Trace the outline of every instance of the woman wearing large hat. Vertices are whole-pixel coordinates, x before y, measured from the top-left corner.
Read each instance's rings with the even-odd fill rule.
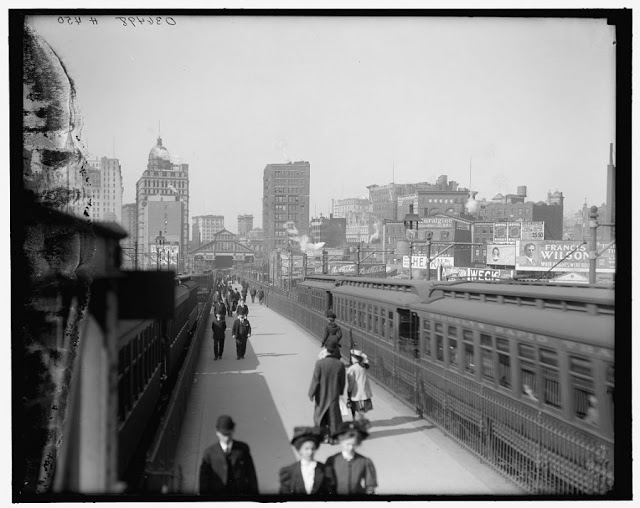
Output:
[[[351,403],[352,418],[360,420],[364,419],[367,412],[373,409],[372,400],[372,392],[369,381],[367,371],[369,367],[369,363],[367,355],[360,350],[356,349],[352,349],[350,353],[352,365],[347,370],[347,388],[349,399]]]
[[[282,468],[279,473],[281,494],[306,495],[326,495],[335,493],[335,476],[332,469],[320,462],[314,461],[314,455],[323,438],[321,429],[314,427],[296,427],[291,443],[300,459],[295,463]]]

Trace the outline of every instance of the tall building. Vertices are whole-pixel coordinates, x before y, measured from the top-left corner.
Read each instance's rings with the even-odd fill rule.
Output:
[[[253,229],[253,215],[238,215],[237,220],[238,218],[238,236],[246,236],[248,232]]]
[[[180,272],[183,268],[185,251],[188,245],[189,231],[189,168],[188,164],[172,164],[168,150],[162,145],[162,139],[158,137],[156,146],[152,148],[149,154],[147,168],[136,184],[136,199],[138,218],[138,233],[137,238],[138,246],[139,266],[144,267],[154,266],[153,257],[155,253],[155,240],[166,220],[167,233],[177,238],[176,255],[178,259],[177,268]],[[168,206],[160,205],[154,205],[148,209],[150,203],[161,203],[166,201]],[[173,230],[176,220],[179,220],[178,231]],[[172,205],[167,203],[178,203]]]
[[[127,204],[123,204],[121,208],[121,225],[129,235],[120,242],[121,246],[124,250],[123,259],[123,266],[130,269],[135,268],[135,250],[137,231],[137,207],[136,203],[131,203]]]
[[[615,224],[616,216],[615,218],[616,195],[615,189],[616,181],[616,168],[613,161],[613,145],[611,142],[610,147],[610,157],[607,169],[606,210],[607,214],[604,216],[600,215],[599,222],[605,222],[611,224]],[[608,232],[604,236],[609,242],[615,238],[615,228],[612,226],[607,226],[603,228]]]
[[[91,191],[91,206],[90,210],[91,218],[96,221],[110,221],[120,223],[122,222],[122,202],[123,192],[121,168],[118,158],[111,158],[103,157],[99,159],[88,160],[88,175]]]
[[[346,239],[347,243],[353,243],[368,242],[373,230],[374,222],[371,212],[371,205],[368,198],[347,198],[346,199],[332,200],[332,208],[334,218],[342,218],[346,219]]]
[[[367,186],[369,193],[369,198],[371,205],[371,211],[376,221],[389,220],[398,220],[398,198],[416,194],[421,190],[427,190],[433,185],[426,182],[417,182],[419,183],[400,184],[392,183],[381,187],[376,184]]]
[[[321,216],[317,218],[311,218],[310,225],[311,234],[314,243],[324,242],[326,247],[330,247],[332,248],[344,246],[346,239],[346,218],[335,218],[331,215],[329,218]]]
[[[224,216],[220,215],[210,215],[192,216],[193,231],[195,236],[196,229],[199,234],[199,243],[200,245],[208,243],[214,240],[216,234],[224,229]],[[194,236],[193,240],[195,243],[196,239]]]
[[[289,222],[293,222],[300,235],[309,235],[309,229],[310,163],[305,161],[300,161],[283,164],[269,164],[264,168],[263,185],[263,229],[265,237],[265,250],[267,254],[276,248],[287,246],[288,235],[285,225]]]
[[[432,216],[438,214],[454,215],[459,216],[465,212],[465,206],[470,194],[468,189],[464,188],[459,188],[459,184],[455,181],[448,181],[447,175],[442,175],[438,177],[436,184],[431,185],[425,189],[419,189],[417,193],[418,209],[418,214],[422,217]],[[399,217],[403,217],[408,211],[400,215],[399,210]]]

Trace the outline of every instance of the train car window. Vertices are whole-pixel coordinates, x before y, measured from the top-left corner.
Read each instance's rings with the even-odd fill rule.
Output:
[[[501,386],[511,389],[512,385],[511,378],[511,358],[509,354],[510,350],[509,342],[507,339],[496,337],[496,348],[498,351],[498,381]]]
[[[419,358],[419,320],[417,314],[405,309],[398,309],[399,325],[399,335],[398,347],[401,355],[411,358]]]
[[[459,366],[458,365],[458,350],[457,331],[457,327],[452,326],[448,326],[448,338],[449,360],[449,364],[455,367]]]
[[[598,426],[599,422],[598,406],[597,399],[595,395],[591,362],[588,360],[572,356],[569,359],[569,367],[571,374],[572,392],[574,409],[574,415],[578,418],[591,425]]]
[[[485,380],[493,382],[495,379],[495,371],[493,353],[493,337],[486,334],[480,334],[481,356],[482,375]]]
[[[392,343],[395,336],[394,318],[394,314],[393,311],[388,311],[388,343]]]
[[[535,361],[536,356],[535,353],[535,348],[529,345],[525,344],[519,344],[519,356],[526,359]]]
[[[423,344],[424,344],[423,348],[425,356],[431,357],[431,321],[426,317],[423,321]]]
[[[386,309],[382,308],[380,310],[380,334],[381,338],[385,339],[386,337]]]
[[[367,307],[367,331],[371,332],[373,328],[372,308],[372,304],[368,304]]]
[[[444,349],[443,331],[443,327],[442,323],[435,323],[435,328],[436,350],[436,359],[441,362],[445,361],[443,353]]]
[[[473,336],[473,332],[470,330],[463,329],[464,355],[464,360],[465,372],[471,374],[475,374],[475,366]]]
[[[373,310],[373,334],[378,335],[378,307],[374,305]]]
[[[558,357],[557,352],[548,349],[540,348],[539,353],[539,359],[541,366],[541,372],[543,385],[544,403],[549,406],[555,408],[561,408],[561,398],[559,377],[558,368]]]
[[[365,313],[366,309],[366,304],[364,303],[359,303],[359,325],[360,329],[365,329],[366,325],[366,317]]]

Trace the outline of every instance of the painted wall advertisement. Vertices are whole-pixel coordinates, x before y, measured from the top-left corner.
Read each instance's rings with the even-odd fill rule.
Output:
[[[426,217],[421,219],[421,226],[424,226],[425,229],[434,228],[453,228],[453,219],[448,217]]]
[[[437,267],[441,265],[444,267],[454,267],[454,256],[440,256],[436,258],[431,260],[430,267],[432,269],[437,269]],[[411,262],[411,269],[426,269],[428,260],[427,256],[413,255]],[[403,268],[409,268],[409,256],[403,256]]]
[[[352,263],[348,264],[337,264],[329,263],[329,270],[331,275],[339,274],[356,275],[356,265]],[[386,265],[382,264],[377,265],[361,264],[359,272],[361,276],[380,274],[386,274]]]
[[[589,272],[589,257],[588,246],[578,241],[553,241],[549,240],[527,241],[516,241],[516,269],[528,271],[585,272]],[[596,271],[608,273],[615,272],[615,245],[605,251],[596,261]],[[603,250],[604,244],[598,244],[598,251]]]
[[[514,270],[483,269],[464,267],[450,267],[444,269],[444,276],[449,280],[464,279],[474,281],[490,281],[508,279],[512,279],[517,272]]]
[[[150,254],[152,261],[158,262],[162,265],[167,266],[169,261],[172,265],[175,265],[177,261],[179,252],[179,245],[170,245],[158,246],[154,244],[150,244]]]
[[[521,240],[544,240],[544,221],[536,221],[534,222],[523,222],[521,232]]]
[[[494,243],[512,243],[517,240],[520,240],[525,223],[521,222],[504,222],[500,223],[494,223]]]
[[[516,246],[512,244],[487,244],[487,258],[486,263],[490,265],[496,265],[515,266],[516,250]]]
[[[499,243],[504,243],[508,241],[508,232],[507,223],[494,223],[494,233],[493,238],[494,242]]]

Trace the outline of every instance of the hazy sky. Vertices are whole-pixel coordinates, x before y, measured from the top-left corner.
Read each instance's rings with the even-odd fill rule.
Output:
[[[467,187],[472,159],[472,188],[488,199],[499,193],[515,192],[518,185],[527,185],[529,200],[545,200],[548,189],[565,193],[565,211],[605,201],[609,143],[615,141],[615,29],[602,20],[506,18],[329,17],[173,16],[176,24],[124,26],[112,16],[97,17],[98,25],[91,24],[86,14],[79,25],[60,24],[56,16],[31,18],[32,24],[61,57],[75,83],[84,123],[83,139],[93,157],[116,155],[122,164],[125,202],[135,202],[135,184],[146,167],[149,151],[156,143],[159,121],[163,142],[172,156],[190,164],[190,214],[223,213],[228,230],[237,231],[237,214],[253,213],[255,226],[262,226],[262,180],[264,165],[293,159],[311,162],[311,214],[329,214],[331,198],[367,196],[366,185],[391,183],[394,165],[396,182],[434,181],[441,173]]]

